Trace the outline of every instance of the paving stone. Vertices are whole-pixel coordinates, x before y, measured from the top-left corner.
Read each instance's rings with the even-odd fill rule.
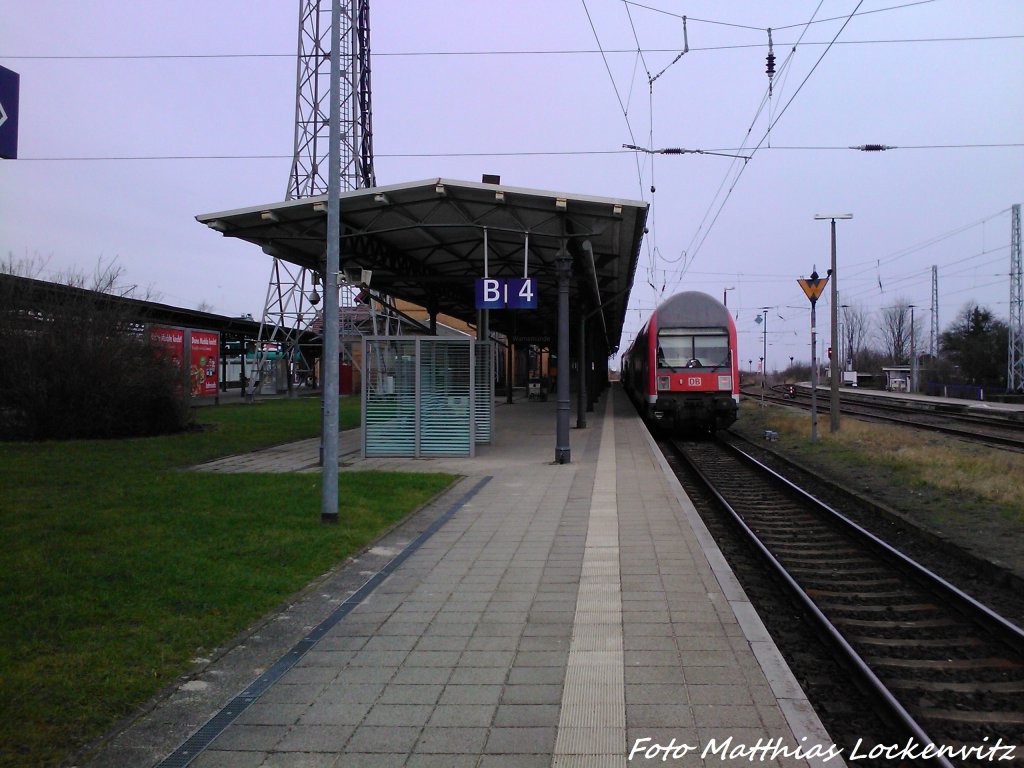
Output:
[[[342,750],[356,727],[351,725],[346,726],[333,724],[331,725],[302,725],[294,726],[275,747],[275,751],[298,752],[328,752],[336,755]]]
[[[501,694],[500,700],[501,704],[560,704],[562,697],[563,686],[559,684],[523,684],[505,686]]]
[[[441,704],[433,709],[428,725],[432,727],[451,727],[456,726],[479,727],[486,727],[491,725],[496,708],[495,704],[455,704],[451,705]]]
[[[557,726],[559,718],[560,707],[555,704],[533,704],[529,705],[511,704],[500,704],[494,716],[494,725],[500,727],[549,726]]]
[[[464,754],[479,755],[482,751],[488,736],[488,727],[436,727],[432,726],[425,728],[414,748],[414,752],[419,753],[450,754]]]
[[[399,704],[382,704],[375,704],[367,714],[361,724],[379,726],[413,726],[424,725],[430,717],[433,711],[433,705]]]
[[[418,727],[402,726],[369,726],[365,725],[357,728],[349,741],[346,750],[353,752],[382,753],[394,753],[398,751],[408,753],[418,739],[422,729]]]
[[[276,745],[287,733],[289,726],[277,725],[252,725],[238,724],[224,731],[211,743],[210,748],[217,750],[262,751],[272,750]]]
[[[491,754],[513,755],[518,754],[529,754],[550,755],[553,750],[558,727],[496,727],[491,729],[486,743],[485,752]]]
[[[492,705],[497,704],[502,694],[503,686],[495,684],[489,685],[478,685],[474,684],[460,685],[448,684],[441,695],[438,704],[473,704]]]
[[[420,704],[433,705],[446,687],[441,684],[392,684],[383,691],[379,699],[379,703],[386,704]]]
[[[304,725],[358,725],[372,706],[372,702],[352,702],[340,703],[321,700],[317,700],[300,718],[298,722]]]
[[[500,685],[504,683],[508,674],[506,667],[460,667],[453,671],[450,678],[447,682],[451,685]]]

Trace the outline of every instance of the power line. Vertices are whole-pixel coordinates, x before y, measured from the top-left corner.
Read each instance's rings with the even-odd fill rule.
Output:
[[[696,257],[720,216],[749,163],[749,158],[740,166],[733,179],[710,223],[702,236],[700,234],[709,215],[724,186],[736,167],[736,161],[732,162],[701,221],[700,225],[691,239],[687,250],[691,264]],[[786,110],[831,47],[830,45],[822,54],[783,110],[771,123],[765,135],[751,153],[751,157],[760,149],[771,129]],[[750,125],[746,133],[741,147],[745,147],[748,138],[753,130],[755,124],[765,106],[770,100],[772,88],[770,83]],[[821,7],[822,2],[819,3],[798,39],[798,43],[793,45],[780,70],[786,70],[796,52],[797,46],[810,26]],[[833,43],[846,27],[845,23],[833,39]],[[860,0],[852,13],[856,13],[864,0]]]
[[[237,160],[290,159],[291,155],[267,153],[251,154],[182,154],[120,155],[20,156],[19,162],[91,161],[144,161]],[[635,150],[621,149],[605,150],[562,150],[454,152],[407,152],[385,153],[375,152],[375,157],[399,159],[406,158],[460,158],[483,157],[517,157],[635,155]],[[993,148],[1024,148],[1024,143],[965,143],[959,144],[925,145],[909,145],[898,147],[902,149],[929,149],[933,150]],[[840,150],[849,151],[849,147],[831,146],[801,147],[773,146],[760,148],[761,152],[797,150],[818,151]],[[710,155],[741,151],[744,147],[734,148],[718,148],[696,151],[701,154]]]
[[[687,16],[690,21],[755,31],[765,31],[767,27],[749,25]],[[855,13],[854,16],[865,16],[873,14],[887,12],[935,2],[935,0],[915,0],[914,2],[910,2],[899,5],[865,11],[860,13]],[[809,23],[820,24],[844,19],[848,17],[839,16],[815,20],[811,22],[780,26],[773,26],[772,30],[781,30],[801,27]],[[624,4],[638,7],[658,13],[683,19],[682,15],[629,0],[623,0]]]
[[[0,59],[16,60],[61,61],[147,60],[240,59],[295,59],[294,53],[220,53],[198,54],[100,54],[90,55],[68,54],[1,54]],[[371,58],[422,57],[540,56],[595,55],[633,55],[638,53],[638,48],[598,49],[515,49],[468,51],[414,51],[372,52]],[[837,41],[802,41],[801,45],[809,47],[836,45],[840,46],[931,43],[953,43],[1007,41],[1024,39],[1024,34],[1018,35],[993,35],[911,38],[896,38]],[[690,46],[689,52],[710,52],[764,48],[764,43],[751,43],[713,46]],[[679,53],[679,48],[640,48],[642,54],[669,53]],[[776,41],[779,46],[790,46],[794,44],[786,41]]]

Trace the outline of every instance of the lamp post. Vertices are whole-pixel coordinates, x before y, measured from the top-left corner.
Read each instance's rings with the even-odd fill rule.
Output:
[[[838,337],[838,300],[836,250],[836,219],[848,220],[854,218],[850,212],[841,214],[815,214],[815,220],[831,220],[831,267],[830,271],[831,283],[831,339],[832,359],[830,363],[830,432],[838,432],[840,425],[839,388],[839,379],[837,375]]]
[[[764,400],[766,385],[766,364],[767,360],[766,351],[767,325],[767,315],[768,307],[762,307],[762,313],[754,319],[759,325],[763,323],[763,351],[761,359],[761,370],[762,374],[761,391],[761,408],[765,406]]]
[[[916,393],[917,389],[917,360],[916,349],[915,326],[914,315],[915,305],[911,304],[909,307],[911,313],[910,336],[911,365],[910,382],[910,393]]]
[[[339,322],[337,275],[340,267],[340,84],[340,0],[332,0],[330,89],[328,199],[327,240],[324,279],[322,393],[322,441],[321,522],[338,523],[338,459]]]
[[[727,292],[735,289],[735,286],[731,286],[723,289],[723,305],[727,307]]]

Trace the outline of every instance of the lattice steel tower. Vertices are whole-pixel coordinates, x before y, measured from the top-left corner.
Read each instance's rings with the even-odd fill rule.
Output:
[[[1011,222],[1010,273],[1010,289],[1007,392],[1024,392],[1024,290],[1022,286],[1021,223],[1021,204],[1014,204],[1012,208]]]
[[[299,0],[299,12],[294,146],[286,196],[288,200],[321,195],[327,193],[330,102],[330,58],[332,0]],[[341,46],[342,78],[340,91],[341,141],[341,186],[343,191],[376,185],[373,166],[370,58],[369,0],[341,0]],[[275,257],[269,281],[257,350],[257,370],[265,373],[264,342],[278,343],[299,370],[309,370],[298,346],[299,335],[313,324],[317,317],[318,290],[322,290],[320,276]]]

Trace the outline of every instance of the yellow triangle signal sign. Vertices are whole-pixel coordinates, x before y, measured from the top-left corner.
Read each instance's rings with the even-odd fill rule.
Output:
[[[801,287],[805,294],[811,302],[815,302],[820,296],[828,281],[828,277],[820,278],[816,273],[810,278],[798,278],[797,282]]]

